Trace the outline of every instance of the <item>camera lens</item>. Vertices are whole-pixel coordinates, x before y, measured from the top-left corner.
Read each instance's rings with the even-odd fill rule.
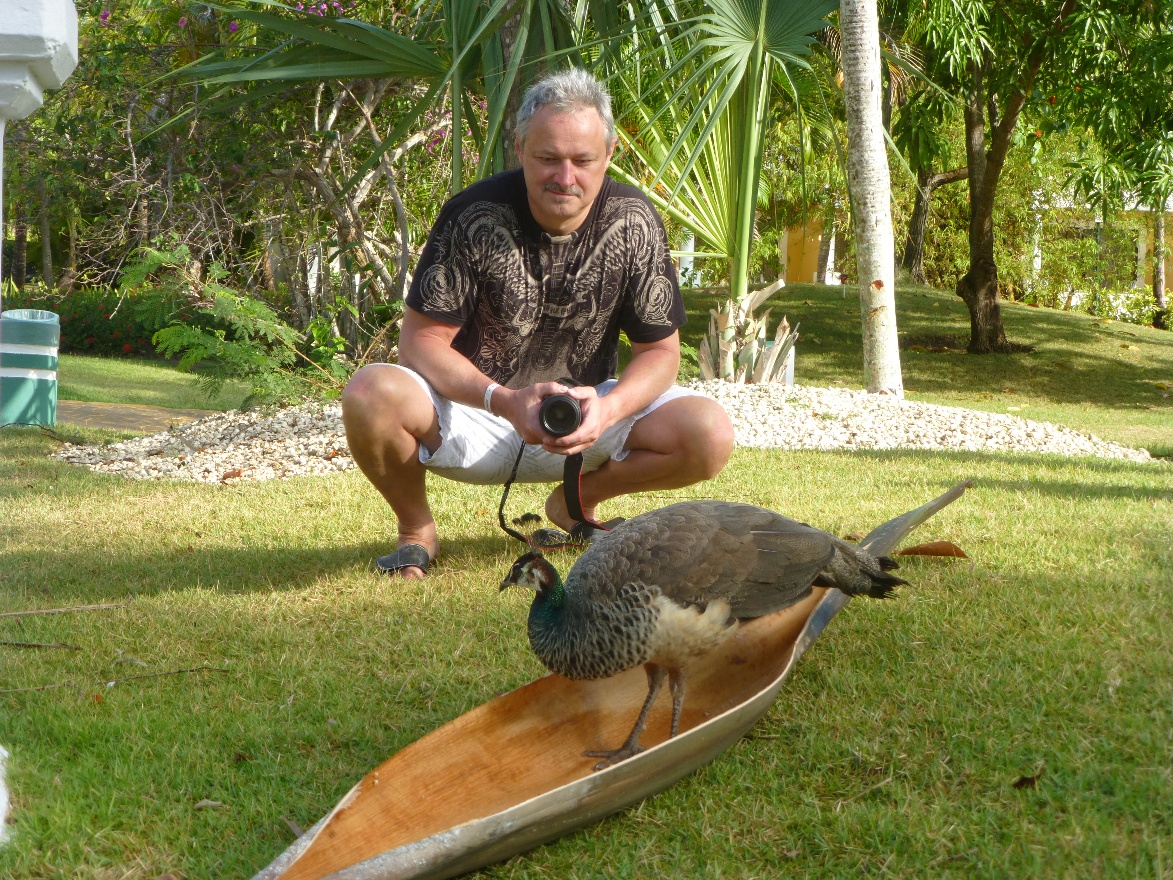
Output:
[[[542,402],[539,412],[540,421],[544,430],[551,435],[557,437],[565,436],[575,431],[581,424],[581,411],[578,401],[566,394],[555,394],[545,398]]]

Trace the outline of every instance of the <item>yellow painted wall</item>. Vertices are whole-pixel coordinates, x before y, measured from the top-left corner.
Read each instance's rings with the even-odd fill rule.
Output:
[[[796,226],[789,228],[785,241],[786,247],[783,255],[785,267],[784,277],[787,283],[822,281],[815,278],[818,266],[818,255],[821,237],[822,227],[820,222],[811,221],[804,226]]]

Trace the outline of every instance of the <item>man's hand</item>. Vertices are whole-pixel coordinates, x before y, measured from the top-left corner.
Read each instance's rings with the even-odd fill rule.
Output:
[[[546,451],[557,454],[568,455],[584,451],[614,422],[605,398],[599,398],[594,388],[589,386],[568,387],[557,382],[538,384],[515,390],[500,388],[494,391],[492,409],[498,415],[510,421],[526,443],[542,446]],[[583,421],[577,431],[562,437],[555,437],[547,433],[541,425],[539,414],[542,401],[553,394],[566,394],[579,402]]]
[[[578,401],[581,412],[581,424],[574,432],[561,437],[554,437],[543,432],[543,448],[552,453],[570,455],[584,451],[597,441],[601,434],[615,422],[606,397],[600,398],[593,386],[579,386],[568,388],[553,383],[556,390],[549,393],[563,393]]]

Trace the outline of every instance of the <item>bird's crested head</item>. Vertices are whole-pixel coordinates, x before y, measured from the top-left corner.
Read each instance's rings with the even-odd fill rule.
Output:
[[[528,588],[542,594],[560,584],[560,578],[554,566],[538,551],[534,550],[526,553],[517,559],[500,585],[502,591],[510,586],[519,586]]]

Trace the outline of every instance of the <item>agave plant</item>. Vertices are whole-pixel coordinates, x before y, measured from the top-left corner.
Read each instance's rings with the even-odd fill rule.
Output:
[[[766,341],[770,314],[769,309],[759,318],[753,316],[753,310],[784,285],[779,279],[773,284],[751,293],[738,304],[729,298],[717,309],[710,309],[710,325],[707,335],[701,340],[697,355],[701,376],[705,380],[721,379],[741,384],[784,382],[787,360],[798,337],[798,324],[791,328],[785,315],[778,324],[771,344]]]

